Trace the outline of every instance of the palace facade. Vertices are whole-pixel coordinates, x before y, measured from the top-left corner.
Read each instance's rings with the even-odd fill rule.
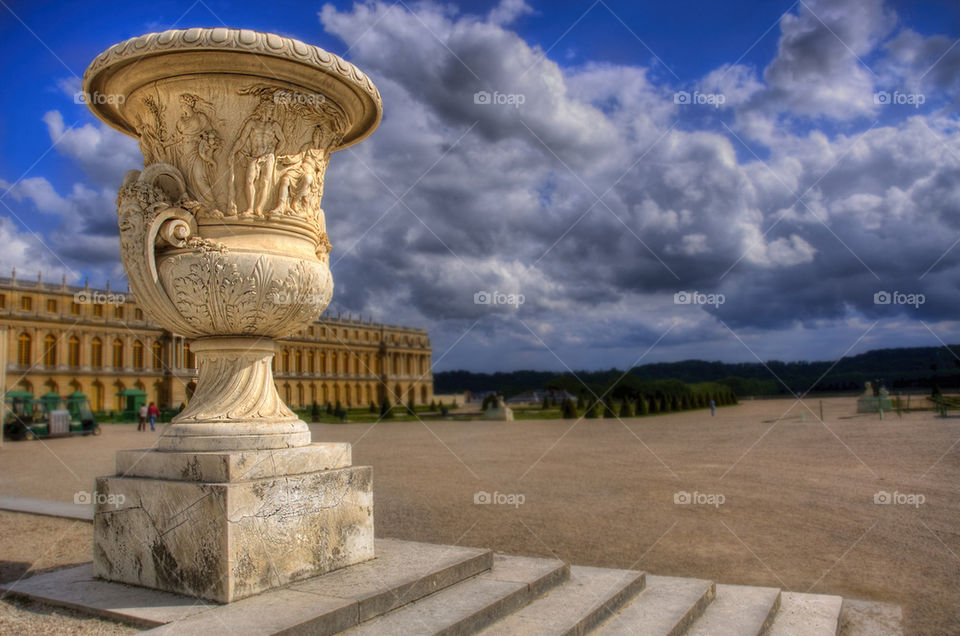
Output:
[[[175,408],[188,401],[196,385],[196,364],[187,338],[168,331],[146,319],[131,293],[58,284],[18,280],[14,277],[0,280],[0,339],[0,369],[5,369],[5,390],[27,390],[37,397],[50,392],[65,395],[79,390],[87,395],[94,411],[121,410],[118,392],[127,389],[140,389],[161,408]],[[293,408],[338,402],[352,406],[365,406],[372,402],[428,404],[433,398],[430,342],[426,330],[347,319],[323,319],[294,335],[278,341],[273,365],[275,381],[281,396]]]

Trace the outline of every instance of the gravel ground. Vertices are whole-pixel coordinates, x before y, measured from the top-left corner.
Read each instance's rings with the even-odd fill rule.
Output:
[[[91,523],[0,511],[0,527],[4,530],[0,539],[0,582],[6,582],[90,561]],[[48,635],[63,634],[112,636],[135,633],[139,630],[112,622],[89,617],[79,613],[38,603],[3,597],[0,601],[0,635]]]
[[[809,400],[810,412],[788,400],[757,401],[718,410],[715,419],[700,411],[625,420],[470,422],[433,421],[312,425],[315,440],[353,442],[355,464],[375,466],[375,519],[378,536],[485,547],[508,553],[557,557],[577,564],[640,569],[663,575],[703,577],[730,584],[772,585],[793,591],[834,594],[901,605],[907,634],[960,633],[960,529],[960,425],[960,418],[938,418],[929,413],[855,417],[855,399],[824,399],[825,423],[817,422],[818,400]],[[71,501],[77,490],[91,490],[94,476],[111,473],[116,449],[151,447],[159,433],[137,433],[134,425],[108,425],[101,437],[10,443],[0,452],[0,494]],[[44,557],[37,568],[89,560],[89,526],[76,521],[80,538]],[[32,564],[42,553],[23,551],[16,543],[17,532],[0,537],[1,559]],[[479,491],[524,497],[520,505],[476,505],[473,498]],[[723,496],[723,504],[675,504],[675,496],[682,492]],[[920,505],[873,503],[882,491],[895,495],[924,495]],[[44,521],[28,528],[45,545],[58,532]],[[7,633],[6,618],[0,616],[0,632]]]

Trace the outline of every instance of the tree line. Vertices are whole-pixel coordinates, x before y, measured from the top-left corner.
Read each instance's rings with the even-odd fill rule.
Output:
[[[928,389],[936,385],[948,389],[960,388],[960,344],[947,347],[921,347],[880,349],[834,361],[802,361],[786,362],[774,360],[763,363],[732,363],[698,360],[647,364],[630,369],[625,377],[648,382],[673,380],[692,385],[711,383],[724,386],[738,396],[773,396],[793,393],[862,391],[866,381],[881,381],[892,391],[907,389]],[[495,391],[507,397],[530,391],[562,387],[577,396],[584,383],[590,386],[609,386],[625,374],[620,369],[611,369],[603,371],[579,371],[572,373],[526,370],[492,373],[477,373],[461,370],[434,373],[435,392],[441,394],[468,391],[476,392]]]

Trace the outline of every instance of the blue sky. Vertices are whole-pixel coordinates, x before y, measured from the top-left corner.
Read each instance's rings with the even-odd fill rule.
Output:
[[[0,107],[0,270],[58,278],[122,281],[112,199],[126,169],[140,168],[136,143],[103,126],[72,96],[89,61],[113,43],[148,32],[192,26],[244,27],[292,36],[345,56],[372,76],[384,96],[385,122],[369,140],[332,158],[324,204],[335,248],[332,264],[337,286],[331,310],[426,327],[433,339],[437,369],[598,368],[694,357],[726,360],[833,359],[875,347],[956,343],[960,250],[960,150],[956,95],[960,76],[960,7],[954,2],[851,0],[779,2],[497,2],[435,3],[177,2],[141,3],[0,2],[0,41],[7,98]],[[519,106],[476,103],[481,91],[524,96]],[[524,298],[522,304],[477,303],[480,292]]]

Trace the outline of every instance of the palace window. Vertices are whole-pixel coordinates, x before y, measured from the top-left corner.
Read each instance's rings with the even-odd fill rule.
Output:
[[[134,368],[139,370],[144,368],[144,350],[142,343],[138,340],[133,343],[133,364]]]
[[[95,368],[99,368],[103,366],[102,362],[103,356],[103,348],[102,341],[96,336],[91,343],[91,365]]]
[[[45,367],[53,367],[56,365],[57,353],[57,339],[52,334],[48,334],[44,339],[44,346],[43,359]]]
[[[122,306],[118,305],[114,308],[115,319],[123,319],[124,315],[124,311]]]
[[[71,315],[75,316],[79,316],[81,311],[80,304],[76,302],[71,302]]]
[[[6,295],[4,294],[0,294],[0,309],[5,309],[6,307]]]
[[[196,362],[194,353],[190,349],[189,343],[185,343],[184,348],[185,355],[186,361],[186,368],[191,369],[196,369]]]
[[[113,367],[118,369],[123,367],[124,353],[124,347],[123,342],[119,339],[115,339],[112,346],[113,354],[112,361],[113,359]]]
[[[18,339],[18,364],[22,366],[28,366],[31,364],[31,360],[32,339],[30,335],[22,332]]]
[[[57,301],[54,299],[48,299],[46,304],[48,313],[57,313]]]
[[[303,360],[302,351],[298,349],[295,353],[295,363],[296,373],[301,374],[303,371]]]
[[[288,349],[284,349],[282,353],[282,369],[283,373],[289,373],[290,369],[290,353]]]
[[[31,311],[33,306],[32,297],[28,296],[23,296],[21,299],[21,309],[25,311]]]
[[[154,342],[151,348],[152,350],[152,363],[153,369],[158,370],[162,369],[163,365],[162,352],[162,345],[158,342]]]
[[[99,304],[94,304],[93,307],[93,315],[96,317],[103,317],[103,305]]]
[[[75,336],[71,336],[68,342],[68,365],[73,368],[79,367],[80,363],[80,340]]]
[[[93,383],[92,387],[93,393],[92,399],[93,409],[94,410],[99,412],[104,410],[104,390],[102,384],[98,381]]]
[[[134,313],[135,319],[135,320],[140,321],[144,320],[143,319],[143,313],[141,309],[137,308],[136,308]]]
[[[308,373],[313,374],[316,372],[315,361],[315,353],[312,349],[308,353]]]

